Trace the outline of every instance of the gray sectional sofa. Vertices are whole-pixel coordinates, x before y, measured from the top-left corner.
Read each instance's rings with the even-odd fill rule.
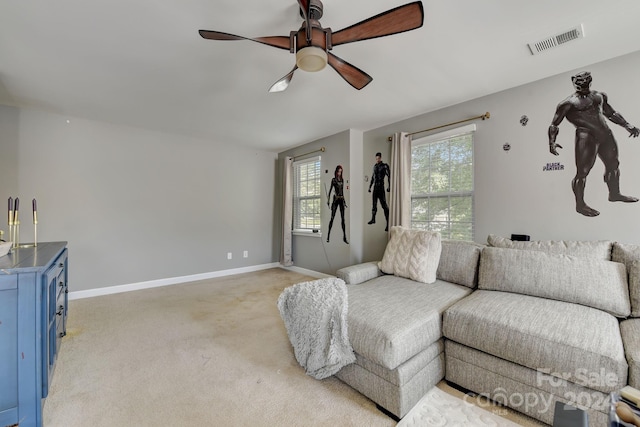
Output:
[[[555,401],[567,402],[589,411],[591,426],[607,425],[608,395],[628,384],[640,389],[640,246],[608,241],[557,241],[517,242],[491,235],[486,244],[441,240],[435,282],[423,283],[407,277],[406,272],[383,274],[379,267],[385,263],[366,263],[341,269],[336,274],[348,284],[348,332],[357,360],[335,375],[397,417],[402,418],[428,390],[444,378],[455,385],[490,398],[551,425]]]
[[[417,402],[421,397],[444,377],[445,371],[444,341],[442,334],[442,319],[444,311],[456,302],[469,295],[477,285],[477,267],[483,245],[466,242],[443,241],[439,247],[439,259],[435,283],[425,283],[392,274],[383,274],[376,261],[340,269],[337,274],[348,286],[348,315],[347,319],[349,338],[356,355],[356,362],[343,368],[335,375],[397,417],[402,418]],[[397,230],[396,226],[391,228],[392,236]]]

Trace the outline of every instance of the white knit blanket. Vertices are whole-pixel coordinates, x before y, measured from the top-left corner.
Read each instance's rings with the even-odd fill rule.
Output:
[[[325,278],[312,281],[299,283],[284,289],[278,299],[277,305],[286,328],[289,339],[293,347],[296,360],[305,370],[307,374],[317,379],[322,379],[333,375],[345,366],[355,361],[355,356],[348,338],[347,327],[347,313],[348,309],[346,284],[342,279],[334,278]]]

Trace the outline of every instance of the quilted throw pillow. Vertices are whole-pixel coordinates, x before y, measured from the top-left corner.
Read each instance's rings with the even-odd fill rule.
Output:
[[[441,253],[441,235],[437,232],[410,229],[394,225],[390,230],[390,239],[385,249],[382,261],[378,265],[382,272],[424,283],[434,283]]]

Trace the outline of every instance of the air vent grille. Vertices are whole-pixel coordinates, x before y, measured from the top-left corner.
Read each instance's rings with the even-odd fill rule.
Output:
[[[564,32],[544,39],[533,43],[529,43],[528,46],[532,54],[535,55],[547,50],[557,47],[567,42],[581,38],[585,36],[583,24]]]

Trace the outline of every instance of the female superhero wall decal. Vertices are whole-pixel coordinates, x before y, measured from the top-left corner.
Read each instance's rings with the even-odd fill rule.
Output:
[[[346,234],[345,219],[345,209],[347,206],[344,195],[344,189],[343,168],[341,165],[337,165],[334,172],[334,176],[331,181],[331,185],[327,194],[327,206],[329,206],[330,197],[332,192],[334,192],[333,201],[330,206],[331,210],[331,216],[327,236],[327,242],[330,242],[330,235],[336,213],[339,207],[341,219],[341,225],[343,233],[343,239],[344,243],[349,244]]]

